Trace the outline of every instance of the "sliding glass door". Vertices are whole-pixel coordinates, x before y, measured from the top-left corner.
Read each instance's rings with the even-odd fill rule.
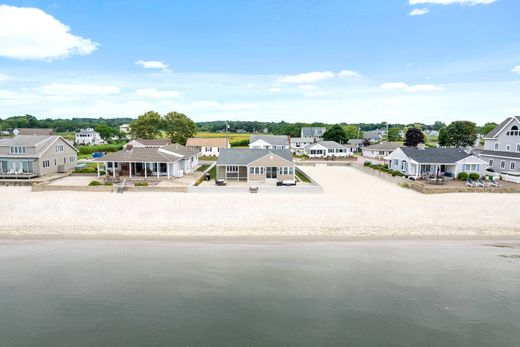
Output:
[[[34,172],[33,165],[33,161],[27,160],[0,160],[0,173],[5,174],[28,174]]]

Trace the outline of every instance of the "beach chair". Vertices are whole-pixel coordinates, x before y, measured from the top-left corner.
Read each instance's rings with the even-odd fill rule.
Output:
[[[501,187],[500,186],[500,184],[496,182],[492,177],[489,181],[489,185],[495,188]]]
[[[480,177],[477,181],[477,186],[484,188],[488,187],[487,186],[487,184],[485,182],[484,183]]]
[[[466,187],[471,187],[473,188],[477,186],[473,181],[471,178],[468,178],[466,182]]]

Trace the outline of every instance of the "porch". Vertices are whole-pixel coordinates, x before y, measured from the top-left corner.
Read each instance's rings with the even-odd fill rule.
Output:
[[[442,177],[449,177],[453,178],[455,176],[456,166],[455,164],[447,165],[449,164],[418,164],[410,163],[410,175],[418,179],[425,179],[433,177],[437,178]]]
[[[35,169],[36,160],[8,159],[0,159],[0,179],[29,179],[34,178],[39,176]]]
[[[188,167],[188,163],[184,158],[174,162],[97,162],[97,174],[99,179],[101,175],[100,172],[102,169],[100,163],[104,163],[104,171],[106,172],[106,176],[110,176],[115,179],[117,177],[127,177],[131,179],[132,177],[153,178],[157,179],[164,178],[170,179],[173,178],[181,178],[186,174],[192,172],[194,167]]]

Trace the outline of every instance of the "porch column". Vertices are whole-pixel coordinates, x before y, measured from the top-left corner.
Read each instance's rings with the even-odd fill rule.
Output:
[[[115,174],[115,162],[112,162],[113,177],[114,179],[116,175]]]
[[[97,177],[99,180],[100,176],[100,166],[98,161],[97,163]]]
[[[160,163],[157,163],[157,178],[161,177],[160,176]]]
[[[146,180],[147,177],[147,164],[145,161],[144,166],[144,176]]]
[[[132,178],[132,164],[133,163],[129,162],[129,178]]]
[[[170,179],[170,165],[171,164],[167,163],[167,178]]]

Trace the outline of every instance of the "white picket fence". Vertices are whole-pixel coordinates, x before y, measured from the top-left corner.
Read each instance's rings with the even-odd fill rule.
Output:
[[[520,184],[520,176],[514,175],[504,174],[500,174],[502,180],[515,183]]]

